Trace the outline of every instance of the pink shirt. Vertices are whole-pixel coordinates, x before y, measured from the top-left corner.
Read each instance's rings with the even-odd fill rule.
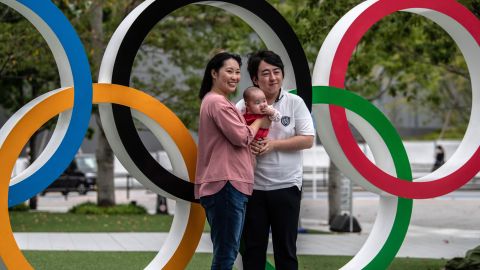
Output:
[[[201,104],[198,136],[199,136],[196,173],[196,180],[195,197],[198,198],[214,194],[224,187],[227,181],[230,181],[235,188],[246,195],[251,195],[253,188],[253,160],[249,145],[253,139],[254,135],[251,128],[247,125],[243,117],[233,104],[226,98],[222,95],[210,91],[203,99]]]

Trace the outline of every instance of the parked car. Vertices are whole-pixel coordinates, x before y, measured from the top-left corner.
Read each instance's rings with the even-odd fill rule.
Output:
[[[42,196],[43,195],[48,192],[60,192],[64,195],[66,195],[70,192],[77,192],[82,195],[86,195],[88,191],[96,190],[96,160],[94,155],[89,155],[83,154],[81,155],[77,155],[60,177],[56,180],[42,192]]]

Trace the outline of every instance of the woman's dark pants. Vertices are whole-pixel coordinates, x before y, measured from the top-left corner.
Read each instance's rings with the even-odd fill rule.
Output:
[[[200,201],[206,212],[207,219],[211,229],[211,238],[213,245],[213,259],[211,269],[220,270],[232,269],[233,265],[238,253],[240,244],[240,239],[245,218],[246,206],[248,200],[248,196],[238,191],[228,182],[220,191],[213,195],[201,197]]]

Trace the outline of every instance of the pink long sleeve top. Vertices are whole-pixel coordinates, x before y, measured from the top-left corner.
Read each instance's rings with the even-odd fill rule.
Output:
[[[210,91],[203,99],[200,110],[199,129],[198,133],[199,139],[198,145],[197,162],[195,182],[195,197],[198,198],[214,194],[223,188],[228,180],[238,191],[250,196],[253,190],[254,169],[252,156],[249,145],[254,137],[253,131],[246,123],[243,117],[233,104],[224,96]]]

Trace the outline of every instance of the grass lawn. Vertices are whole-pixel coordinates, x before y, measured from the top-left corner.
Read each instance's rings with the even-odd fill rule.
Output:
[[[173,220],[173,216],[165,215],[90,215],[63,213],[37,212],[21,212],[11,211],[10,214],[11,225],[14,232],[169,232]],[[330,232],[321,231],[309,229],[305,231],[310,234],[330,234]],[[204,231],[209,233],[210,227],[206,221]]]
[[[29,261],[35,269],[45,269],[84,270],[93,269],[97,270],[110,269],[122,270],[135,269],[143,269],[154,257],[156,253],[148,252],[62,252],[40,251],[26,251],[24,253]],[[346,263],[351,257],[335,256],[299,256],[299,269],[322,270],[338,269]],[[396,258],[389,269],[394,270],[416,269],[429,270],[440,270],[445,264],[445,260],[425,259],[414,259]],[[211,254],[198,253],[194,256],[186,269],[193,270],[210,270]]]
[[[164,215],[87,215],[63,213],[33,212],[16,212],[12,211],[10,214],[12,228],[14,232],[168,232],[174,216]]]
[[[36,212],[17,212],[11,211],[10,216],[13,232],[168,232],[174,217],[166,215],[89,215],[54,213]],[[24,251],[25,255],[35,269],[77,269],[81,270],[94,269],[144,269],[157,253],[149,252],[94,252]],[[352,257],[332,256],[299,256],[299,269],[338,269],[346,263]],[[426,259],[396,258],[389,269],[398,270],[408,269],[437,270],[442,269],[445,264],[446,260]],[[187,269],[195,270],[210,269],[212,255],[200,253],[193,257]],[[204,231],[209,231],[208,223]],[[269,260],[273,261],[271,255]]]

